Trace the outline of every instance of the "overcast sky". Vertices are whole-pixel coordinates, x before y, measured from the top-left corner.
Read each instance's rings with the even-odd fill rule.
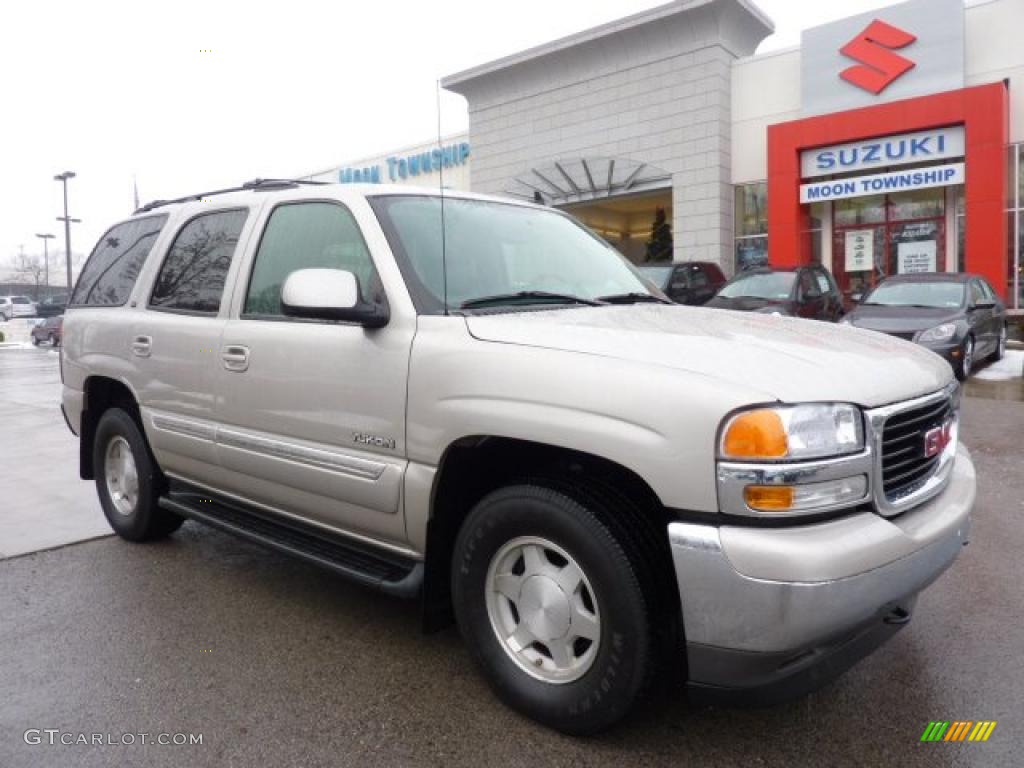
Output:
[[[43,251],[35,233],[53,232],[52,251],[63,252],[61,187],[52,176],[67,169],[79,174],[69,185],[71,215],[84,220],[72,229],[72,251],[86,253],[109,225],[132,212],[134,176],[143,202],[237,184],[250,178],[300,175],[431,138],[436,133],[435,82],[439,77],[661,4],[658,0],[514,0],[505,2],[460,0],[362,2],[295,0],[231,2],[181,0],[172,2],[6,2],[0,21],[0,173],[0,265],[6,265],[23,244],[26,254]],[[872,0],[755,0],[777,27],[758,51],[798,45],[800,29],[889,4]],[[449,133],[466,128],[465,101],[450,93],[442,99],[442,132]],[[53,283],[64,270],[50,268]]]

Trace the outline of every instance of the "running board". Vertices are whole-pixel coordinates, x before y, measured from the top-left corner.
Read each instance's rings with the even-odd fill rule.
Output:
[[[259,512],[253,511],[239,503],[215,497],[173,482],[170,493],[159,498],[159,506],[164,509],[325,568],[360,583],[397,597],[412,598],[420,594],[424,571],[422,562],[367,546],[360,546],[349,540],[336,537],[299,523],[285,523]]]

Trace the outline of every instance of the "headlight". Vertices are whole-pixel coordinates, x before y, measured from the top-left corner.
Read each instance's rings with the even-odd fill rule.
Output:
[[[947,341],[953,337],[956,332],[956,328],[955,324],[949,323],[945,323],[926,330],[918,336],[917,341],[922,342],[940,342]]]
[[[727,460],[756,461],[799,460],[842,456],[864,450],[863,420],[858,407],[848,404],[807,404],[802,405],[761,408],[742,412],[731,417],[723,427],[719,450],[720,457]]]

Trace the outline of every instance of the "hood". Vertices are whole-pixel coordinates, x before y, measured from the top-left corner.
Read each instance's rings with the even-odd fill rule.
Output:
[[[708,307],[730,309],[740,311],[754,311],[774,309],[781,311],[788,311],[790,301],[783,300],[749,297],[737,297],[733,298],[720,296],[715,296],[704,305]]]
[[[749,388],[755,398],[790,402],[811,401],[844,401],[872,407],[935,392],[953,379],[950,366],[936,355],[915,344],[881,334],[833,324],[760,313],[748,313],[675,305],[640,304],[623,306],[567,308],[558,310],[465,316],[470,335],[482,341],[523,345],[606,357],[643,364],[664,366]]]
[[[895,333],[910,334],[925,330],[944,323],[955,322],[963,317],[961,311],[944,308],[893,307],[887,306],[869,306],[859,305],[846,315],[846,321],[855,326],[885,333]]]

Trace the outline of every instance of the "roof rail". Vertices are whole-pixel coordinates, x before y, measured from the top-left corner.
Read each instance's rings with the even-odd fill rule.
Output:
[[[148,212],[163,206],[199,200],[213,196],[243,191],[264,191],[297,187],[303,185],[323,185],[329,182],[294,179],[263,179],[257,178],[236,187],[226,188],[185,196],[180,198],[164,200],[160,199],[152,201],[138,208],[134,214]]]

